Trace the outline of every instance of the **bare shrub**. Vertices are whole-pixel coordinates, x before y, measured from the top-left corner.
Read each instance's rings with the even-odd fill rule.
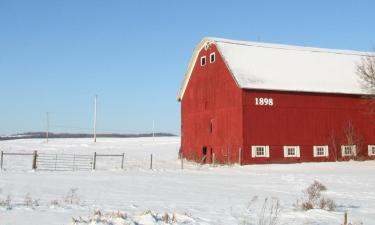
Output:
[[[319,181],[315,181],[303,191],[305,197],[301,199],[296,202],[295,206],[305,211],[317,208],[325,210],[331,211],[335,210],[336,206],[336,204],[334,200],[326,197],[323,197],[321,193],[322,192],[327,190],[326,186],[319,182]]]
[[[91,216],[83,218],[83,217],[72,218],[72,222],[71,225],[102,224],[142,224],[137,221],[139,216],[139,215],[128,215],[124,212],[116,211],[118,212],[103,212],[97,209]],[[155,213],[150,210],[146,210],[146,211],[140,214],[140,216],[149,215],[151,216],[154,223],[157,224],[167,224],[171,225],[176,224],[190,224],[190,219],[183,219],[177,221],[176,213],[167,212],[163,213]],[[186,216],[191,217],[190,215],[186,214]]]
[[[167,214],[169,213],[163,213],[165,214],[161,217],[161,221],[165,222],[163,223],[172,224],[177,222],[177,220],[174,212],[172,215]]]
[[[322,209],[329,211],[331,211],[335,210],[337,206],[334,200],[330,199],[331,198],[326,198],[322,197],[319,202],[319,208]]]
[[[258,201],[258,196],[254,196],[248,204],[247,208],[246,208],[245,212],[239,214],[235,211],[231,212],[233,216],[237,219],[239,225],[277,225],[281,209],[279,201],[277,198],[265,198],[262,205],[261,205],[260,209],[253,204]]]
[[[7,210],[11,210],[13,208],[12,205],[12,199],[10,195],[8,195],[6,199],[0,199],[0,207],[3,207],[7,209]]]
[[[356,160],[360,160],[362,155],[363,155],[362,150],[363,152],[363,137],[360,133],[358,129],[356,128],[351,120],[349,120],[344,126],[344,128],[343,128],[346,139],[347,146],[348,145],[355,145],[356,147],[356,153],[354,152],[349,156],[347,156],[348,158]]]
[[[305,211],[309,210],[314,208],[314,205],[310,202],[302,202],[301,204],[301,208]]]
[[[39,199],[35,199],[31,197],[30,193],[27,193],[24,199],[24,204],[26,207],[33,208],[33,209],[39,206],[40,206],[40,201]]]
[[[279,200],[277,199],[273,199],[269,200],[269,198],[265,198],[261,211],[259,215],[258,225],[276,225],[277,223],[280,211],[280,207]]]
[[[71,205],[79,205],[80,203],[81,202],[79,197],[77,193],[78,192],[78,188],[71,188],[68,192],[64,198],[64,202]]]

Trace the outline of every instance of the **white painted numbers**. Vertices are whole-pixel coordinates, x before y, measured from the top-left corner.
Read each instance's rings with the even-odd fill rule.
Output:
[[[255,98],[255,105],[260,105],[269,106],[273,106],[274,103],[272,98]]]

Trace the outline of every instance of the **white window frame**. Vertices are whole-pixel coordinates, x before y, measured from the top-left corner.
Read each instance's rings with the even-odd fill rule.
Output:
[[[349,156],[356,156],[356,145],[341,145],[341,149],[342,157]],[[345,154],[345,148],[348,147],[352,147],[352,154]]]
[[[200,59],[201,66],[205,66],[207,63],[207,61],[206,56],[202,56]],[[205,62],[203,65],[203,58]]]
[[[375,156],[375,145],[368,145],[368,155],[371,156]]]
[[[216,56],[214,51],[212,54],[211,52],[209,59],[210,57],[210,63],[214,63],[216,60]],[[212,58],[213,55],[213,60],[211,60]]]
[[[252,155],[252,158],[257,158],[264,157],[268,158],[269,156],[269,146],[262,146],[256,145],[258,146],[253,146],[251,147],[252,153],[251,151]],[[264,154],[262,155],[257,155],[257,148],[264,148]]]
[[[323,146],[313,146],[313,156],[316,157],[328,157],[329,155],[329,149],[327,145]],[[323,148],[324,153],[322,154],[324,155],[320,155],[319,156],[318,151],[319,148]]]
[[[284,151],[284,157],[289,158],[295,157],[299,158],[300,156],[300,146],[285,146],[283,147]],[[289,148],[293,148],[295,152],[295,154],[293,155],[288,155],[288,149],[291,149]]]

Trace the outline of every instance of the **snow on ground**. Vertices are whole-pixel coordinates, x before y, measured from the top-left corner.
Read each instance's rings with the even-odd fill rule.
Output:
[[[369,225],[375,224],[375,161],[356,162],[312,163],[235,166],[222,166],[212,167],[208,165],[200,166],[193,163],[185,163],[185,170],[180,170],[180,162],[177,158],[179,143],[179,137],[166,138],[140,138],[118,139],[114,138],[98,139],[98,143],[93,143],[91,139],[53,139],[48,143],[40,139],[4,141],[0,142],[0,150],[7,152],[32,152],[36,150],[41,153],[108,154],[125,154],[125,169],[121,171],[119,158],[98,158],[97,171],[76,171],[60,172],[31,170],[31,156],[17,157],[5,155],[4,170],[0,172],[0,225],[34,225],[103,224],[167,224],[160,219],[167,213],[171,218],[175,215],[175,224],[197,224],[202,225],[215,224],[257,224],[265,198],[279,200],[281,209],[278,224],[290,224],[294,225],[307,224],[312,225],[333,224],[338,225],[342,223],[344,211],[348,212],[349,220]],[[328,190],[323,194],[335,200],[338,206],[334,212],[315,209],[306,212],[295,209],[294,205],[303,195],[302,190],[317,179],[327,186]],[[149,169],[150,154],[153,154],[154,161],[153,170]],[[116,213],[126,215],[126,219],[112,215]]]

